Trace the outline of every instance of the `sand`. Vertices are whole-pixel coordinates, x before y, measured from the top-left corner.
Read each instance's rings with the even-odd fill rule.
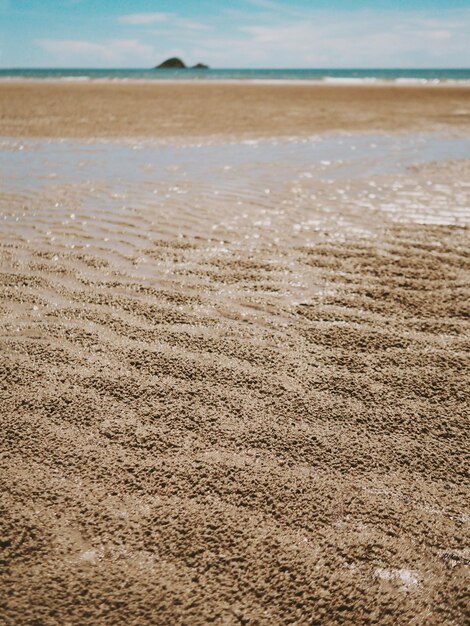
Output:
[[[0,623],[9,625],[300,624],[463,625],[466,621],[468,578],[468,406],[469,324],[468,191],[470,160],[426,163],[394,172],[332,180],[338,173],[332,163],[291,173],[287,163],[245,161],[225,167],[226,178],[190,178],[191,170],[169,165],[160,179],[145,158],[136,183],[131,155],[126,165],[129,181],[105,177],[102,144],[70,164],[72,173],[88,166],[96,172],[70,184],[33,158],[61,145],[16,140],[3,143],[4,161],[23,154],[23,170],[0,186],[0,417],[2,431],[0,545],[1,573]],[[220,135],[230,119],[230,132],[272,134],[277,122],[263,107],[269,102],[282,118],[286,133],[307,134],[318,128],[417,129],[456,121],[468,92],[456,89],[337,89],[171,86],[138,86],[79,86],[1,85],[1,135],[43,136]],[[58,153],[68,159],[80,144],[69,143]],[[178,91],[189,96],[171,101],[162,120],[163,104]],[[324,116],[313,107],[310,95],[326,107]],[[232,105],[234,92],[249,101]]]
[[[144,136],[159,137],[223,135],[241,136],[302,135],[329,130],[426,130],[449,126],[468,131],[470,119],[470,86],[345,86],[242,83],[230,84],[184,83],[178,82],[129,84],[117,83],[67,84],[55,82],[31,82],[0,83],[0,136],[61,137],[101,137]]]

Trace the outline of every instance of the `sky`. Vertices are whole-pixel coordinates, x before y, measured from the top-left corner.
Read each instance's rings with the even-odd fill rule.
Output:
[[[203,62],[218,68],[470,68],[470,0],[127,0],[0,0],[0,68],[113,68],[143,68],[152,67],[170,56],[179,56],[188,64]]]

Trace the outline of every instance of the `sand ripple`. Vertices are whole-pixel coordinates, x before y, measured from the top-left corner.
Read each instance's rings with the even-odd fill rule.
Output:
[[[466,588],[464,581],[469,512],[465,501],[469,340],[469,294],[467,162],[422,165],[393,175],[383,172],[367,180],[352,177],[331,183],[303,168],[294,176],[263,178],[263,164],[251,187],[235,166],[223,180],[178,175],[112,184],[105,178],[34,186],[29,190],[6,190],[0,194],[2,225],[0,255],[2,479],[1,543],[5,599],[1,610],[7,623],[172,624],[463,624]]]

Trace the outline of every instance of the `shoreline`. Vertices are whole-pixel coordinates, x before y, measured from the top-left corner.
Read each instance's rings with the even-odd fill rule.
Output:
[[[331,77],[296,79],[286,78],[196,78],[117,78],[95,78],[84,75],[80,76],[46,77],[42,78],[22,76],[17,77],[11,76],[0,77],[0,84],[20,83],[49,84],[87,83],[92,84],[161,84],[174,84],[229,85],[234,84],[251,85],[287,85],[324,86],[329,87],[333,86],[382,87],[457,87],[470,88],[470,79],[445,79],[401,78],[385,79],[373,78]]]

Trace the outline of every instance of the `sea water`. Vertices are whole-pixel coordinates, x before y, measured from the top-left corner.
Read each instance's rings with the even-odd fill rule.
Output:
[[[0,80],[44,79],[53,80],[78,81],[109,80],[113,81],[154,80],[215,80],[262,81],[313,81],[323,83],[343,83],[347,84],[366,83],[430,84],[449,83],[470,83],[470,69],[301,69],[211,69],[203,70],[185,69],[181,70],[163,69],[89,69],[85,68],[67,69],[40,69],[21,68],[17,69],[0,69]]]

